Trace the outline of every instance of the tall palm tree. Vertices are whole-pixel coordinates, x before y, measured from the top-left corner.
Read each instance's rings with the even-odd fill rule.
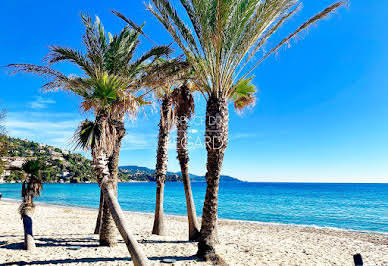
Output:
[[[154,85],[158,86],[154,90],[155,97],[161,102],[160,107],[160,119],[159,126],[158,145],[157,149],[155,174],[156,184],[156,201],[154,222],[152,232],[154,234],[161,235],[165,234],[163,205],[164,193],[168,160],[168,147],[170,139],[169,137],[170,131],[174,123],[174,114],[172,94],[173,92],[173,87],[180,83],[183,78],[184,80],[190,65],[186,62],[182,61],[179,57],[173,60],[169,60],[159,59],[157,63],[158,67],[163,67],[163,71],[154,71],[154,73],[149,73],[149,76],[157,75],[161,72],[170,78],[161,79]],[[164,66],[169,64],[174,64],[172,70]]]
[[[26,173],[26,177],[22,184],[22,195],[23,201],[19,208],[19,212],[21,216],[23,221],[24,231],[24,250],[30,250],[35,248],[35,242],[33,236],[32,216],[35,208],[33,201],[34,197],[38,197],[42,188],[42,181],[40,177],[40,173],[45,168],[42,162],[38,160],[30,160],[25,162],[22,166],[23,171]]]
[[[176,141],[177,145],[177,158],[181,167],[182,179],[184,186],[189,228],[189,240],[198,240],[199,236],[199,226],[196,214],[196,210],[192,193],[191,184],[188,167],[189,162],[188,143],[187,138],[188,122],[194,113],[194,100],[187,81],[181,86],[175,88],[172,97],[175,110],[176,119],[175,120],[177,128],[177,137]]]
[[[50,46],[51,53],[46,57],[47,66],[41,66],[26,64],[14,64],[7,66],[15,72],[27,72],[40,75],[50,80],[43,87],[46,91],[60,89],[71,92],[81,97],[82,101],[81,107],[85,112],[92,111],[94,115],[94,122],[86,121],[80,125],[82,129],[94,133],[88,137],[86,142],[79,142],[90,148],[98,182],[103,193],[105,210],[109,210],[110,214],[103,214],[103,221],[105,216],[112,216],[115,223],[126,244],[135,265],[149,265],[148,260],[130,231],[117,199],[117,169],[119,153],[122,139],[125,134],[124,120],[126,115],[135,115],[139,107],[144,103],[144,94],[138,94],[141,87],[156,84],[161,75],[160,71],[166,68],[170,70],[174,67],[174,62],[154,68],[154,63],[157,59],[170,53],[171,49],[166,46],[158,46],[151,49],[138,59],[133,61],[133,55],[139,43],[139,32],[126,27],[117,35],[107,37],[102,25],[97,16],[94,24],[89,16],[82,16],[82,20],[86,28],[86,32],[82,39],[87,52],[85,53],[68,48]],[[65,61],[73,63],[83,71],[83,76],[66,75],[51,68],[50,64]],[[101,226],[101,234],[105,230]],[[109,237],[102,240],[110,241]]]
[[[155,174],[156,184],[156,201],[154,222],[152,232],[154,234],[161,235],[165,235],[164,218],[163,206],[164,192],[166,177],[168,158],[168,148],[170,139],[169,137],[170,131],[174,123],[174,113],[172,107],[172,89],[168,86],[157,90],[156,97],[160,99],[161,103],[160,110],[160,115],[159,130],[157,151],[156,162]]]
[[[345,4],[344,0],[330,6],[307,21],[267,52],[253,64],[250,63],[259,50],[263,50],[268,40],[289,18],[300,10],[302,4],[297,0],[186,0],[181,0],[180,2],[191,23],[191,27],[185,24],[182,14],[167,0],[152,0],[153,4],[148,6],[153,15],[160,21],[184,53],[187,60],[193,67],[207,102],[206,113],[206,127],[205,138],[207,153],[207,171],[206,175],[207,187],[202,217],[201,236],[199,241],[197,255],[202,258],[209,259],[216,263],[220,261],[215,252],[215,246],[214,235],[217,219],[219,179],[228,138],[228,126],[229,116],[228,103],[236,91],[236,87],[262,62],[281,47],[307,28]]]

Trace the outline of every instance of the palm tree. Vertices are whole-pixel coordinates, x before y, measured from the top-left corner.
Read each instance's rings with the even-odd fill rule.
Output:
[[[172,125],[173,125],[174,115],[172,107],[172,99],[171,94],[172,90],[168,87],[157,90],[157,98],[161,99],[160,116],[159,128],[158,143],[156,161],[155,175],[156,183],[156,201],[154,222],[152,232],[152,234],[165,235],[164,219],[163,214],[163,207],[164,189],[165,185],[167,168],[168,158],[168,147],[170,139],[169,136]]]
[[[160,114],[159,131],[155,173],[156,185],[156,201],[154,222],[152,232],[154,234],[161,235],[165,234],[163,205],[164,193],[168,160],[168,147],[170,139],[169,137],[170,131],[174,123],[174,117],[173,101],[172,97],[173,87],[180,83],[185,77],[189,64],[178,58],[174,60],[167,60],[159,59],[157,64],[163,67],[168,64],[174,63],[174,68],[170,70],[166,68],[162,71],[171,78],[161,80],[161,81],[156,84],[158,86],[154,90],[155,97],[161,101],[160,110]],[[149,73],[150,77],[155,74]],[[156,71],[158,74],[160,71]]]
[[[172,99],[175,106],[175,111],[177,131],[177,158],[180,164],[185,193],[189,228],[189,240],[198,240],[199,236],[199,227],[197,219],[195,206],[192,193],[188,168],[189,158],[187,136],[188,122],[194,113],[194,99],[186,81],[183,85],[178,87],[174,90]]]
[[[229,116],[228,103],[235,93],[237,85],[241,83],[251,72],[267,58],[285,44],[315,23],[345,4],[344,0],[330,6],[307,21],[267,52],[253,64],[250,63],[259,50],[263,50],[268,40],[289,18],[300,10],[302,4],[297,0],[186,0],[180,1],[191,23],[191,27],[185,24],[179,13],[168,0],[152,0],[154,5],[149,4],[148,8],[152,13],[164,26],[184,53],[188,62],[192,65],[207,102],[206,113],[206,127],[205,138],[207,153],[207,171],[206,175],[207,187],[203,210],[201,232],[197,255],[202,258],[209,259],[216,263],[221,262],[215,251],[215,240],[214,236],[217,219],[219,181],[224,155],[228,140],[228,126]]]
[[[33,201],[34,197],[38,197],[42,188],[42,181],[40,177],[40,172],[44,169],[44,165],[38,160],[30,160],[25,162],[22,166],[23,170],[27,175],[22,185],[22,195],[23,201],[19,208],[19,212],[22,218],[24,227],[24,250],[30,250],[35,248],[35,242],[33,236],[32,216],[35,208]]]
[[[138,59],[133,61],[133,55],[139,43],[139,31],[131,30],[127,25],[118,36],[109,34],[109,41],[97,16],[94,24],[89,16],[82,16],[82,20],[86,28],[86,32],[83,38],[86,54],[66,47],[50,46],[51,53],[45,58],[49,66],[41,66],[26,64],[14,64],[7,66],[15,72],[27,72],[40,75],[50,80],[42,87],[47,91],[60,89],[71,92],[82,98],[81,108],[86,112],[93,111],[94,115],[94,122],[84,121],[79,128],[84,134],[78,143],[91,150],[93,161],[98,182],[103,193],[105,210],[111,212],[103,214],[100,237],[104,230],[104,216],[112,216],[115,223],[126,244],[135,265],[149,265],[147,258],[130,231],[126,220],[117,200],[117,169],[119,153],[122,139],[125,134],[124,120],[126,115],[135,115],[139,107],[146,102],[143,99],[145,94],[138,95],[140,90],[143,86],[150,86],[157,83],[162,76],[161,70],[174,68],[175,62],[170,62],[167,66],[158,64],[154,69],[154,63],[159,57],[170,54],[171,50],[168,46],[158,46],[151,49]],[[83,72],[84,76],[67,76],[62,73],[51,68],[50,65],[61,61],[68,61],[79,67]],[[108,236],[104,241],[111,242]]]

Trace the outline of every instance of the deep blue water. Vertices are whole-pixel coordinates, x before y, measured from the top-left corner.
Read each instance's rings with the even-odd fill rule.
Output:
[[[388,232],[388,184],[334,184],[300,183],[220,183],[219,200],[219,218],[266,222],[311,225],[359,230]],[[99,201],[99,189],[97,184],[44,184],[44,189],[38,201],[55,204],[91,207],[97,208]],[[120,183],[119,188],[119,202],[124,210],[153,213],[155,204],[155,183]],[[183,183],[167,182],[165,190],[165,199],[164,206],[166,214],[173,214],[186,215],[186,209]],[[198,215],[202,214],[202,206],[206,189],[206,183],[191,183]],[[0,184],[0,191],[4,198],[20,199],[21,184]]]

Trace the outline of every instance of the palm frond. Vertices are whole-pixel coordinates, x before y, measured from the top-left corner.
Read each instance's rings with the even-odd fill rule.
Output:
[[[101,135],[100,129],[99,128],[97,124],[93,122],[86,119],[79,125],[73,137],[73,143],[75,143],[74,149],[90,150],[94,147],[97,140]]]
[[[56,46],[49,46],[49,50],[51,51],[43,60],[45,63],[46,61],[49,66],[51,65],[62,61],[68,61],[77,65],[78,66],[90,76],[93,76],[95,72],[94,70],[94,66],[89,61],[81,52],[68,48]]]
[[[347,4],[349,2],[345,1],[341,1],[331,5],[320,12],[301,25],[298,29],[289,35],[285,38],[269,52],[264,55],[260,60],[258,60],[256,64],[250,69],[246,73],[241,79],[243,79],[247,76],[259,65],[267,58],[272,54],[278,51],[283,45],[288,44],[289,44],[290,40],[296,37],[303,31],[305,31],[320,20],[327,18],[330,14],[337,10],[338,8]]]
[[[175,110],[176,109],[175,113],[179,116],[186,116],[182,119],[189,119],[194,115],[195,110],[195,106],[194,99],[189,87],[188,86],[185,82],[182,86],[175,88],[172,94],[172,97]],[[178,116],[177,120],[181,119],[183,118]]]
[[[155,45],[157,45],[153,40],[144,33],[141,26],[139,26],[129,18],[125,16],[121,13],[115,10],[111,10],[111,12],[121,19],[127,23],[134,29],[141,34],[151,42]]]
[[[151,58],[157,59],[163,56],[167,56],[172,53],[172,49],[168,46],[157,46],[152,48],[141,56],[141,57],[130,65],[128,73],[129,74],[133,75],[133,73],[137,73],[136,71],[140,65]]]
[[[206,94],[226,98],[232,94],[233,85],[244,79],[254,68],[246,70],[245,66],[253,59],[255,54],[266,45],[269,38],[293,15],[299,11],[301,6],[298,0],[208,0],[179,0],[189,18],[192,28],[185,24],[183,19],[169,0],[152,0],[153,5],[148,5],[148,9],[162,24],[182,50],[195,71],[198,79],[196,83],[200,84]],[[263,59],[258,61],[255,67],[276,50],[299,33],[345,4],[346,2],[341,1],[330,6],[299,27],[297,31],[292,34],[270,52],[265,55]],[[244,74],[241,78],[240,72]]]
[[[253,77],[247,79],[241,80],[234,87],[233,93],[230,98],[231,98],[234,104],[234,107],[237,112],[242,112],[244,108],[250,107],[254,107],[254,106],[256,102],[256,95],[255,97],[256,90],[256,86],[251,83]]]
[[[39,172],[45,168],[44,164],[39,160],[29,160],[24,163],[23,163],[22,167],[23,171],[30,175],[39,176]]]

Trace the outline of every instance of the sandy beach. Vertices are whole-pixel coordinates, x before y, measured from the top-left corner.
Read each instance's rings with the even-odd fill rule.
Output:
[[[352,255],[360,252],[364,259],[364,265],[388,265],[388,235],[378,234],[370,234],[331,229],[252,223],[236,221],[219,220],[219,235],[221,243],[217,245],[217,252],[231,265],[354,265]],[[132,263],[125,245],[121,239],[116,247],[111,248],[98,246],[98,236],[92,234],[94,229],[97,210],[46,205],[38,205],[34,215],[34,232],[37,246],[35,250],[28,252],[21,249],[23,240],[22,222],[17,211],[19,203],[1,200],[0,205],[0,264],[11,265],[117,265],[131,265]],[[157,236],[151,234],[153,215],[126,212],[131,228],[153,265],[163,265],[162,260],[167,258],[176,259],[175,265],[208,265],[204,262],[198,260],[193,256],[196,251],[196,243],[187,241],[187,223],[185,217],[166,216],[166,223],[168,236]]]

